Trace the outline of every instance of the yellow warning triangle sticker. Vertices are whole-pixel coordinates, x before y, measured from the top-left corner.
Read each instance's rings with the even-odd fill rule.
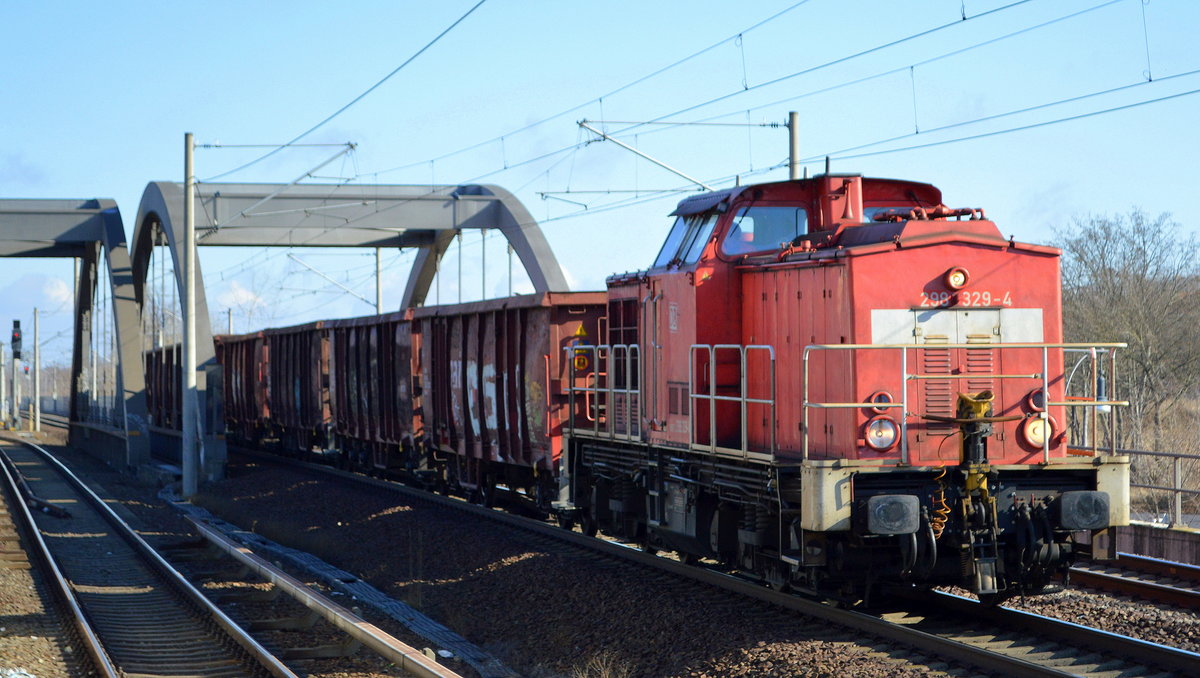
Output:
[[[589,336],[586,331],[583,325],[581,324],[573,336],[581,338],[585,338]]]

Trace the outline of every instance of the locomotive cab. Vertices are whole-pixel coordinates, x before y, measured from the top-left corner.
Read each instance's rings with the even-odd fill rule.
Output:
[[[790,346],[831,341],[844,343],[851,330],[831,322],[800,323],[788,314],[799,312],[815,321],[822,315],[843,322],[848,318],[846,281],[832,273],[812,290],[793,290],[799,303],[772,318],[748,317],[744,271],[775,268],[787,255],[828,247],[838,235],[860,226],[862,220],[878,214],[927,208],[940,204],[942,194],[931,185],[889,180],[865,180],[856,175],[826,175],[807,180],[734,188],[685,199],[672,214],[676,219],[652,267],[642,274],[609,278],[609,298],[647,298],[640,346],[650,346],[643,357],[648,367],[649,441],[671,445],[700,443],[738,452],[741,457],[759,453],[743,442],[742,435],[761,438],[762,427],[741,426],[740,407],[725,398],[764,400],[761,387],[769,380],[770,355]],[[777,287],[752,291],[776,303],[780,291]],[[777,324],[748,334],[746,327],[762,321]],[[805,291],[827,302],[812,309],[812,296],[805,300]],[[809,325],[807,335],[801,335],[799,325]],[[714,406],[694,408],[697,400]],[[628,284],[635,279],[643,293]],[[732,346],[765,347],[734,350]]]

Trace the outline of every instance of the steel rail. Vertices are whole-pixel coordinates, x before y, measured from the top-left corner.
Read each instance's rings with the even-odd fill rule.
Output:
[[[633,562],[851,629],[973,666],[989,673],[1026,678],[1078,676],[1078,671],[1041,664],[935,634],[907,627],[867,613],[846,609],[766,588],[760,584],[654,555],[626,545],[593,538],[539,521],[440,496],[393,482],[367,477],[357,473],[238,447],[239,452],[281,465],[292,465],[394,492],[438,506],[457,510],[624,560]],[[1015,612],[1007,617],[996,617],[1006,625],[1025,630],[1035,626],[1047,634],[1058,635],[1068,641],[1104,648],[1111,655],[1111,647],[1120,647],[1124,657],[1153,657],[1152,663],[1189,675],[1200,662],[1200,655],[1081,626],[1038,617],[1001,608],[1001,614]],[[967,600],[974,608],[963,609],[962,615],[980,617],[990,608]]]
[[[185,516],[198,532],[211,544],[267,580],[353,638],[399,666],[404,671],[419,678],[462,678],[458,673],[427,658],[423,652],[404,643],[343,607],[314,592],[303,583],[256,555],[247,547],[234,542],[207,525],[189,516]]]
[[[1039,634],[1065,639],[1096,650],[1179,672],[1186,676],[1194,675],[1200,664],[1200,654],[1176,648],[1161,645],[1082,625],[1009,608],[985,606],[973,600],[952,594],[940,592],[932,592],[941,609],[950,609],[965,615],[983,618],[1012,627]]]
[[[278,678],[299,678],[295,673],[230,618],[191,584],[121,518],[75,474],[45,449],[30,441],[20,440],[21,444],[34,450],[80,494],[114,529],[116,533],[127,543],[156,571],[186,599],[202,613],[208,617],[269,673]]]
[[[1200,591],[1136,579],[1125,575],[1073,567],[1070,571],[1071,583],[1082,586],[1127,595],[1157,602],[1193,609],[1200,605]]]
[[[1072,583],[1091,588],[1113,592],[1191,609],[1200,608],[1200,566],[1123,553],[1119,553],[1116,561],[1097,561],[1072,567],[1070,573]],[[1143,579],[1138,576],[1166,578],[1188,583],[1192,586],[1182,586]],[[1113,568],[1125,572],[1112,572]]]
[[[1200,583],[1200,566],[1192,564],[1174,562],[1152,557],[1120,552],[1116,564],[1121,567],[1126,567],[1144,573],[1179,579],[1192,582]]]
[[[95,668],[103,678],[120,678],[121,674],[113,663],[94,629],[85,614],[75,594],[44,539],[26,503],[22,498],[13,470],[15,466],[6,453],[0,448],[0,468],[3,472],[4,487],[15,500],[16,509],[11,513],[19,518],[20,526],[27,536],[31,549],[41,563],[44,571],[49,574],[53,584],[53,590],[69,613],[71,621]]]

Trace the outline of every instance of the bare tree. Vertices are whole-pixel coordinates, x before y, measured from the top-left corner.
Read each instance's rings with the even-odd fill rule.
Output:
[[[1126,436],[1120,443],[1128,447],[1161,450],[1169,437],[1164,434],[1164,415],[1186,395],[1194,394],[1200,384],[1200,343],[1196,342],[1200,319],[1200,243],[1166,213],[1153,218],[1137,208],[1127,214],[1081,218],[1059,233],[1058,245],[1062,250],[1064,328],[1067,340],[1127,341],[1129,348],[1119,352],[1118,393],[1133,404],[1124,419]]]
[[[232,309],[234,317],[237,321],[236,326],[243,331],[250,331],[269,325],[278,317],[280,306],[278,302],[278,281],[271,282],[269,274],[260,270],[253,270],[246,285],[233,281],[228,291],[216,297],[216,303],[210,309],[210,320],[214,333],[222,334],[226,331],[227,323],[226,311]]]

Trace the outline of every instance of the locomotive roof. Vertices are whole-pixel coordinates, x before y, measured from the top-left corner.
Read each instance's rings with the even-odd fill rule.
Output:
[[[750,186],[739,186],[731,188],[689,196],[678,203],[677,208],[668,215],[670,216],[683,216],[705,212],[724,202],[730,202]]]
[[[744,191],[751,189],[767,189],[778,186],[797,185],[805,189],[816,186],[819,179],[827,177],[862,177],[857,174],[832,174],[830,175],[817,175],[811,178],[738,186],[689,196],[681,200],[669,216],[684,216],[704,212],[723,204],[727,207],[731,203]],[[934,192],[940,201],[940,190],[931,184],[906,180],[884,178],[864,177],[863,181],[864,185],[879,185],[890,184],[896,186],[906,186]]]

